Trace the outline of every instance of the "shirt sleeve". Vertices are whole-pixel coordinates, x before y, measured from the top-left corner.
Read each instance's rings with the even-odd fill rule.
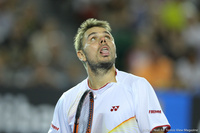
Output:
[[[153,132],[151,131],[158,127],[162,127],[167,131],[166,129],[170,129],[170,126],[168,121],[164,113],[161,108],[160,104],[154,90],[147,80],[142,78],[143,79],[138,80],[136,87],[136,93],[137,91],[135,98],[136,96],[136,120],[137,118],[139,128],[142,133],[146,133]]]
[[[64,99],[64,95],[62,95],[60,99],[58,101],[55,108],[52,122],[49,130],[48,133],[72,133],[71,129],[68,123],[67,122],[67,118],[68,120],[64,106],[65,104]]]

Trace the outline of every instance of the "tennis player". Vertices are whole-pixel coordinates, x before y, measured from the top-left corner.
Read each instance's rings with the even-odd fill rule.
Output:
[[[49,133],[73,133],[73,129],[76,111],[78,103],[83,92],[89,89],[94,93],[94,106],[92,128],[92,133],[138,133],[161,132],[167,132],[170,128],[168,121],[162,110],[154,90],[147,80],[143,78],[118,70],[115,66],[115,59],[117,58],[115,42],[111,33],[111,29],[108,22],[91,18],[82,23],[76,35],[74,43],[77,54],[78,57],[83,64],[87,72],[88,76],[87,78],[74,87],[65,92],[60,98],[55,108],[54,114]]]

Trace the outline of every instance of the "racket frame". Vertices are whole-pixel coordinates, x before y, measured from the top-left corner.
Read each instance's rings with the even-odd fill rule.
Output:
[[[88,111],[89,115],[89,119],[88,120],[86,133],[91,133],[92,124],[93,116],[94,99],[94,96],[92,91],[90,90],[86,90],[83,94],[78,104],[78,106],[76,112],[75,118],[74,127],[73,133],[78,133],[79,122],[79,118],[81,114],[81,110],[85,99],[88,94],[89,96],[89,101],[90,99],[89,104],[89,113]]]

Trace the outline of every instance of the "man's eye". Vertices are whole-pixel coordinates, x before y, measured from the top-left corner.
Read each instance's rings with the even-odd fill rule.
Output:
[[[95,41],[96,39],[97,38],[93,37],[92,36],[91,41]]]
[[[111,39],[110,36],[105,36],[106,39]]]

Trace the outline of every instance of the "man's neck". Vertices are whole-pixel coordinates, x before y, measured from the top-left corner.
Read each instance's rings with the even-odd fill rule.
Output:
[[[112,69],[106,70],[104,71],[100,69],[95,73],[92,71],[90,70],[92,69],[88,69],[88,78],[89,76],[88,80],[90,81],[88,81],[90,88],[95,89],[95,90],[99,89],[108,83],[112,82],[116,82],[115,76],[116,74],[115,66],[114,65],[110,68]]]

